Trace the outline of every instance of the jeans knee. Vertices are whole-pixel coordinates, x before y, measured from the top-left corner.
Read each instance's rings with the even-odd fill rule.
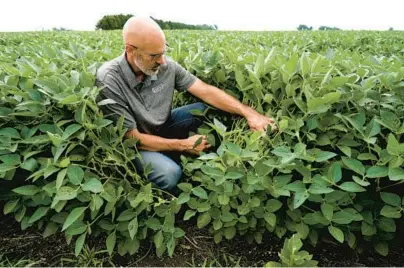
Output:
[[[193,105],[195,105],[195,109],[199,110],[203,112],[207,107],[206,104],[205,104],[201,102],[197,102]]]
[[[164,190],[172,190],[178,183],[182,175],[182,170],[180,166],[176,164],[173,163],[173,164],[166,166],[162,169],[160,171],[157,177],[158,178],[154,178],[154,181],[158,187]]]

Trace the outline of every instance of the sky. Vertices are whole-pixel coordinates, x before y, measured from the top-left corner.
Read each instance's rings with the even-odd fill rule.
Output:
[[[93,31],[97,22],[103,15],[120,14],[129,14],[147,16],[152,16],[158,19],[176,21],[191,24],[217,24],[220,30],[267,31],[275,30],[280,31],[296,30],[299,24],[311,25],[315,29],[322,25],[349,30],[386,30],[392,27],[396,30],[404,30],[404,19],[402,14],[404,9],[404,1],[400,0],[300,0],[248,0],[240,1],[218,0],[205,0],[201,1],[183,0],[73,0],[67,1],[55,0],[2,0],[0,12],[0,32],[13,32],[45,30],[62,27],[73,30]]]

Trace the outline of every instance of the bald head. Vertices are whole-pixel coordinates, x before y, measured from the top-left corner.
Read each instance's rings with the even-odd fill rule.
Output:
[[[123,39],[125,44],[133,44],[142,48],[153,47],[157,45],[165,44],[165,35],[160,27],[155,21],[148,17],[131,17],[125,24],[123,28]]]

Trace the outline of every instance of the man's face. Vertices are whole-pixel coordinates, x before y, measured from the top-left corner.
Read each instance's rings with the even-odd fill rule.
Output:
[[[155,75],[158,73],[160,65],[165,64],[164,54],[166,51],[166,46],[164,45],[162,49],[160,46],[150,48],[148,52],[146,49],[142,49],[133,45],[128,45],[132,48],[133,62],[143,73],[149,76]],[[152,53],[149,51],[153,51],[156,53]]]
[[[149,76],[157,75],[157,74],[159,70],[160,63],[153,60],[148,56],[145,56],[140,53],[136,53],[135,51],[134,55],[134,59],[133,59],[136,66],[145,74]]]

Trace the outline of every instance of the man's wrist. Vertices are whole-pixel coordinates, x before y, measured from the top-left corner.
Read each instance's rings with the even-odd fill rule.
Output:
[[[181,151],[185,151],[189,149],[185,139],[178,139],[177,142],[177,150]]]
[[[254,114],[255,112],[255,110],[250,107],[246,105],[242,104],[240,114],[241,115],[246,118],[247,118]]]

